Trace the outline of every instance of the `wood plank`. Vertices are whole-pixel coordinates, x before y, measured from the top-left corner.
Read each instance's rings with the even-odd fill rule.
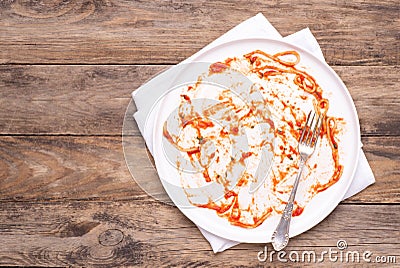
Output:
[[[86,135],[120,135],[125,112],[130,100],[130,93],[159,72],[165,70],[168,66],[84,66],[62,66],[58,65],[42,66],[23,66],[5,65],[0,67],[0,134],[49,134],[54,135],[63,134]],[[400,135],[400,105],[399,70],[399,66],[383,67],[362,67],[336,66],[335,71],[340,75],[347,86],[355,102],[361,124],[361,131],[363,135]],[[131,135],[139,135],[138,129],[133,127]]]
[[[155,200],[144,192],[132,178],[126,165],[120,137],[77,137],[65,136],[61,137],[35,136],[9,137],[3,135],[0,139],[0,201],[22,201],[45,200],[49,201],[66,200]],[[376,178],[376,183],[345,202],[349,203],[400,203],[400,168],[398,164],[400,159],[400,137],[367,137],[362,140],[365,152]],[[125,138],[126,146],[125,150],[132,173],[139,184],[156,198],[165,200],[156,172],[147,154],[143,138],[136,136]]]
[[[376,183],[366,189],[360,193],[345,201],[348,202],[352,202],[359,203],[357,202],[370,203],[399,203],[400,199],[400,186],[398,182],[400,178],[400,165],[399,167],[400,155],[398,149],[400,145],[400,137],[389,137],[385,138],[381,137],[366,137],[362,139],[364,152],[376,179]]]
[[[352,67],[335,67],[334,69],[342,79],[348,89],[355,104],[360,122],[361,131],[361,135],[389,135],[400,136],[400,88],[399,90],[400,78],[394,74],[400,72],[399,66],[388,67],[386,70],[379,67]],[[397,130],[392,129],[397,127]]]
[[[30,136],[28,137],[1,137],[0,153],[0,190],[1,199],[23,200],[27,199],[43,199],[47,200],[62,199],[109,199],[134,198],[147,195],[136,186],[125,164],[120,137],[92,137],[88,138],[76,137],[60,137]],[[141,155],[142,159],[146,157],[145,153]],[[146,166],[141,172],[146,172]]]
[[[151,77],[166,67],[124,66],[7,66],[0,66],[0,104],[2,108],[0,114],[0,125],[1,133],[25,134],[29,133],[40,134],[120,134],[125,111],[130,99],[130,93]]]
[[[257,253],[264,250],[264,244],[242,244],[221,253],[213,254],[209,245],[197,229],[177,208],[155,202],[130,201],[128,202],[74,202],[52,203],[8,202],[0,204],[0,265],[80,266],[101,267],[130,266],[162,267],[166,266],[173,267],[257,267],[264,264],[271,264],[269,259],[261,263],[257,258]],[[334,250],[339,251],[336,245],[339,239],[347,241],[348,248],[342,252],[359,251],[361,257],[364,251],[372,251],[372,258],[379,256],[395,256],[398,264],[399,260],[400,245],[398,241],[400,234],[400,205],[340,205],[334,212],[318,225],[310,230],[290,240],[289,246],[285,250],[288,255],[290,251],[298,251],[301,257],[303,251],[314,251],[319,258],[322,251]],[[325,260],[317,266],[331,267],[333,263],[326,254]],[[338,263],[352,267],[356,265],[365,267],[367,263],[361,258],[360,263]],[[275,253],[272,264],[276,266],[280,264]],[[305,266],[314,266],[313,262],[305,262]],[[285,266],[290,264],[298,267],[299,263],[289,262]],[[270,253],[273,247],[269,244],[267,249]],[[383,225],[381,219],[386,219]]]
[[[233,3],[224,0],[212,1],[179,0],[167,1],[126,1],[122,0],[108,1],[75,0],[67,1],[0,1],[0,63],[13,63],[34,64],[38,63],[69,64],[85,63],[144,64],[177,63],[194,53],[239,23],[259,12],[263,12],[284,36],[304,28],[309,27],[317,38],[329,64],[338,65],[391,65],[399,63],[399,6],[397,0],[385,0],[381,1],[367,0],[349,1],[345,0],[331,1],[310,0],[299,2],[291,0],[253,1],[238,0]]]

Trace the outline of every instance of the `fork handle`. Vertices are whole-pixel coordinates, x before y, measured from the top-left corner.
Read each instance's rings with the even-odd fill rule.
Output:
[[[278,225],[272,236],[272,242],[273,248],[277,251],[279,251],[286,247],[289,241],[289,231],[292,214],[294,203],[295,197],[301,176],[305,163],[304,159],[300,157],[299,171],[295,180],[293,188]]]

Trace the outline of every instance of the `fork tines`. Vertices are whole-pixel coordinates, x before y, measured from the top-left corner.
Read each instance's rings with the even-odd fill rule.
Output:
[[[303,129],[299,142],[305,145],[313,147],[317,143],[321,129],[322,124],[323,120],[323,115],[318,114],[316,120],[314,120],[316,116],[315,112],[310,111],[307,117],[306,124],[304,128]]]

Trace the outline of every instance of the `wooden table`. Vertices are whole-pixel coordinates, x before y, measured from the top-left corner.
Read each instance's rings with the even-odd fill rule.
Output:
[[[133,180],[125,163],[121,142],[122,123],[131,92],[160,71],[186,58],[243,20],[262,12],[284,36],[309,26],[319,42],[327,61],[345,82],[354,100],[360,119],[363,147],[377,180],[374,185],[342,203],[319,225],[291,240],[286,252],[312,250],[318,254],[330,248],[335,249],[338,239],[346,240],[349,251],[371,251],[373,261],[375,256],[395,256],[398,265],[400,261],[400,89],[399,85],[400,29],[400,5],[397,0],[321,1],[313,0],[233,1],[176,0],[136,1],[85,0],[79,1],[36,1],[2,0],[0,4],[0,265],[117,267],[121,266],[152,266],[194,267],[229,266],[252,267],[272,264],[268,261],[260,262],[257,258],[258,251],[264,250],[264,244],[242,244],[216,255],[194,225],[174,207],[162,203],[147,195]],[[138,147],[138,154],[146,158],[140,134],[137,130],[134,134]],[[150,165],[143,167],[143,175],[156,176]],[[333,266],[333,262],[326,258],[320,265]],[[289,265],[278,261],[275,255],[273,265]],[[365,266],[365,262],[347,264]]]

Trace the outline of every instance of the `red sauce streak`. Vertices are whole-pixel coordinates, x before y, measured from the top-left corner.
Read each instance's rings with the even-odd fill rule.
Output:
[[[254,153],[251,152],[243,152],[242,155],[242,159],[245,159],[249,157]]]
[[[188,151],[187,152],[187,153],[190,158],[193,154],[197,154],[200,153],[200,148],[196,147],[196,148],[191,149]]]
[[[231,133],[234,135],[238,135],[239,130],[238,127],[234,126],[236,127],[234,127],[231,129]]]
[[[244,161],[254,153],[250,152],[243,152],[241,157],[239,161],[241,163],[244,165]]]
[[[292,215],[293,217],[301,215],[304,210],[304,208],[299,206],[298,205],[294,211],[293,209]]]
[[[203,172],[203,177],[204,177],[206,182],[211,182],[211,180],[209,176],[208,170],[206,168]]]
[[[209,68],[209,73],[210,75],[216,73],[221,73],[227,69],[228,67],[229,66],[224,63],[220,62],[216,62],[216,63],[211,64]]]
[[[266,78],[270,76],[276,76],[281,74],[281,72],[273,70],[269,70],[271,71],[267,71],[263,73],[263,77]]]
[[[220,215],[220,214],[224,214],[226,212],[231,208],[232,204],[228,204],[224,205],[225,204],[219,205],[215,204],[214,202],[210,202],[206,204],[197,204],[195,205],[201,208],[206,208],[214,210]]]
[[[220,136],[223,137],[227,137],[229,133],[223,129],[220,131]]]
[[[214,123],[212,121],[198,120],[198,122],[197,126],[200,128],[205,129],[211,127],[215,126],[214,125]]]
[[[184,94],[180,96],[183,98],[190,103],[191,103],[191,101],[190,97]]]
[[[242,176],[238,182],[237,181],[237,186],[240,187],[247,184],[248,182],[248,181],[246,177],[247,176]]]
[[[163,129],[163,135],[171,144],[175,145],[175,142],[169,133],[167,129],[167,125],[165,124],[164,124]]]
[[[225,64],[228,66],[230,66],[231,61],[235,60],[232,58],[228,58],[225,60]]]
[[[237,194],[233,191],[229,191],[225,193],[224,197],[227,199],[231,198],[229,197],[237,196]]]
[[[270,125],[270,128],[275,129],[275,127],[274,123],[270,118],[266,118],[265,120],[264,118],[265,123],[266,123]]]

